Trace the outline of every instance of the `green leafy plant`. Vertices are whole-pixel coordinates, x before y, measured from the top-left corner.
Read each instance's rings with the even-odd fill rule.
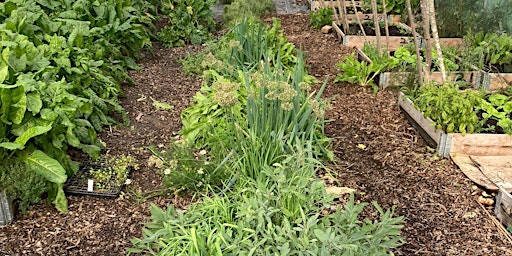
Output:
[[[405,15],[406,13],[406,1],[404,0],[387,0],[386,3],[386,13],[391,14],[401,15]],[[371,13],[372,9],[371,0],[362,0],[361,3],[362,10],[366,13]],[[417,12],[420,10],[420,1],[418,0],[411,0],[411,8],[415,14]],[[377,11],[380,13],[384,12],[383,11],[383,6],[382,1],[376,0],[377,6]]]
[[[464,61],[467,66],[472,65],[476,66],[482,70],[494,72],[499,72],[499,66],[501,66],[504,72],[512,72],[512,37],[506,34],[500,35],[493,33],[485,34],[481,31],[474,34],[468,34],[463,38],[468,42],[469,46],[463,49],[461,54]]]
[[[158,34],[160,41],[168,47],[183,46],[186,44],[191,43],[196,45],[201,44],[211,38],[211,33],[215,27],[214,15],[210,8],[215,5],[216,1],[214,0],[167,0],[162,3],[162,11],[169,17],[169,25],[163,28]]]
[[[125,156],[113,157],[106,155],[97,161],[88,164],[89,171],[90,177],[94,182],[94,190],[97,191],[110,190],[121,186],[130,182],[128,179],[129,168],[138,169],[138,165],[136,161],[133,157],[129,156]]]
[[[231,4],[225,6],[224,10],[223,19],[224,23],[229,25],[233,25],[245,19],[253,19],[258,20],[263,17],[271,13],[275,10],[275,6],[273,0],[250,1],[252,0],[233,0]]]
[[[334,12],[332,8],[322,8],[310,13],[310,16],[309,25],[315,29],[319,29],[326,25],[331,25],[332,23],[332,16]]]
[[[358,216],[367,204],[355,204],[353,195],[342,211],[339,207],[335,212],[324,215],[320,213],[324,207],[328,207],[333,198],[325,192],[323,182],[312,177],[313,173],[309,167],[297,168],[297,164],[288,165],[287,161],[297,162],[293,156],[283,162],[282,166],[266,167],[257,181],[247,180],[227,195],[204,199],[200,204],[195,204],[185,212],[170,206],[165,211],[153,205],[151,210],[152,220],[146,224],[142,238],[132,240],[133,248],[128,249],[129,253],[169,254],[174,255],[243,255],[251,253],[258,255],[270,254],[287,255],[295,255],[301,252],[307,252],[312,255],[332,255],[351,254],[355,255],[388,254],[389,250],[402,244],[403,240],[399,235],[403,218],[392,217],[392,211],[384,211],[375,203],[375,207],[380,214],[380,221],[359,221]]]
[[[433,83],[420,87],[418,95],[413,101],[416,107],[423,112],[426,117],[430,117],[436,124],[436,127],[450,133],[457,132],[464,133],[478,133],[482,128],[479,121],[475,107],[482,105],[482,93],[472,90],[461,91],[457,85],[448,83],[440,86]]]
[[[482,119],[480,122],[484,130],[496,131],[500,127],[503,131],[503,133],[512,134],[512,97],[501,94],[492,94],[487,97],[478,108],[482,111]],[[495,123],[495,125],[489,125],[489,120],[493,120]]]
[[[208,152],[206,149],[196,150],[188,145],[182,140],[177,140],[170,143],[170,148],[164,151],[159,151],[153,147],[150,148],[154,155],[161,160],[161,164],[154,167],[158,167],[158,172],[162,177],[163,185],[176,191],[183,192],[206,192],[211,189],[220,190],[224,184],[231,176],[231,171],[224,165],[228,159],[219,162],[219,154],[213,149]]]
[[[396,64],[392,62],[388,62],[388,59],[385,57],[374,58],[371,63],[366,63],[368,62],[358,60],[355,52],[350,55],[346,56],[344,60],[340,61],[336,66],[344,72],[340,74],[333,80],[336,82],[344,82],[355,83],[362,86],[371,86],[375,92],[379,91],[378,90],[378,86],[374,83],[373,79],[381,73],[385,71]],[[389,59],[389,61],[393,61],[393,59]]]
[[[23,159],[31,170],[35,171],[52,183],[48,187],[48,198],[55,203],[58,210],[66,212],[66,201],[63,189],[63,184],[68,176],[73,174],[78,168],[78,164],[70,159],[67,152],[70,147],[81,150],[93,158],[97,158],[102,146],[96,134],[104,125],[117,123],[110,117],[115,111],[125,118],[125,112],[118,103],[118,98],[121,94],[121,82],[133,83],[125,71],[138,68],[134,60],[140,57],[138,52],[150,46],[149,34],[147,30],[152,20],[146,11],[152,9],[150,2],[105,0],[91,1],[60,1],[10,0],[0,3],[0,32],[1,42],[0,79],[2,84],[0,88],[0,157],[5,158],[10,157]],[[125,123],[129,120],[124,118]]]

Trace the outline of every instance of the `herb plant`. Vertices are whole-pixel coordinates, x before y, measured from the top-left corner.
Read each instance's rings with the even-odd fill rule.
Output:
[[[0,191],[8,193],[11,197],[16,199],[18,203],[18,209],[21,213],[25,213],[30,207],[30,206],[39,202],[43,193],[47,192],[48,188],[47,182],[45,178],[37,173],[28,170],[25,163],[16,159],[3,159],[2,164],[0,164]]]
[[[353,195],[343,209],[332,210],[333,196],[326,192],[324,182],[314,175],[322,167],[321,158],[333,159],[326,148],[328,141],[323,132],[325,102],[321,96],[326,83],[316,92],[311,91],[302,53],[296,56],[296,65],[290,66],[281,61],[280,43],[270,44],[263,25],[244,21],[233,29],[234,33],[219,40],[219,44],[230,42],[227,54],[232,60],[234,70],[223,69],[218,65],[210,65],[200,97],[189,109],[183,112],[184,129],[193,127],[196,123],[185,121],[206,119],[215,115],[208,129],[198,128],[188,130],[191,141],[174,145],[168,153],[158,153],[164,175],[169,175],[169,181],[187,185],[205,184],[196,176],[207,174],[204,158],[211,153],[222,162],[216,166],[224,166],[232,178],[227,181],[220,192],[215,189],[206,190],[207,195],[185,211],[177,210],[171,205],[165,210],[152,205],[152,219],[146,225],[141,238],[132,239],[133,246],[127,253],[178,255],[296,255],[303,253],[310,255],[386,255],[389,250],[402,244],[403,240],[399,235],[402,225],[402,217],[393,217],[393,210],[385,211],[375,204],[375,208],[382,218],[378,221],[359,220],[358,216],[367,204],[355,204]],[[216,137],[205,145],[204,152],[189,149],[188,146],[197,146],[197,141],[206,141],[205,137]],[[219,136],[227,126],[219,125],[221,120],[232,129],[226,131],[231,136]],[[207,179],[218,178],[209,168]],[[200,173],[197,168],[204,168]]]

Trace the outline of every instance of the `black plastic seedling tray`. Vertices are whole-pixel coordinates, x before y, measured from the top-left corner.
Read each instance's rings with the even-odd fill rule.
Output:
[[[125,184],[118,185],[114,185],[115,177],[112,177],[110,181],[111,181],[112,185],[107,188],[99,190],[95,189],[94,181],[90,172],[92,170],[102,170],[108,167],[103,165],[97,164],[90,164],[89,162],[85,162],[79,169],[75,175],[68,179],[65,185],[64,189],[67,194],[82,195],[88,195],[104,197],[109,197],[113,198],[118,197],[121,191]],[[128,177],[131,170],[131,166],[126,169]],[[92,185],[89,183],[92,181]]]

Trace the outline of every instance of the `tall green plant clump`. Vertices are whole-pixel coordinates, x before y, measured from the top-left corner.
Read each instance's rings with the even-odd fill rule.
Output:
[[[230,4],[225,6],[223,17],[224,24],[233,25],[238,22],[248,18],[256,19],[260,19],[265,16],[275,11],[275,6],[273,0],[262,0],[258,1],[244,0],[233,0]]]
[[[141,238],[133,239],[133,247],[128,251],[158,255],[337,255],[344,254],[359,255],[388,254],[390,249],[400,245],[403,241],[400,235],[402,217],[395,218],[392,211],[385,211],[375,205],[376,210],[380,213],[381,221],[357,220],[366,204],[355,204],[353,196],[343,209],[330,210],[334,197],[326,192],[324,182],[316,177],[316,171],[323,166],[320,159],[330,153],[325,148],[327,139],[323,133],[325,101],[321,97],[325,84],[315,92],[308,83],[302,55],[298,53],[295,65],[288,67],[281,62],[280,51],[275,55],[268,54],[280,49],[280,44],[273,46],[264,42],[268,39],[253,31],[269,30],[263,24],[244,21],[233,28],[234,35],[230,35],[228,56],[245,61],[233,62],[235,71],[224,72],[220,69],[207,72],[216,76],[205,87],[210,87],[211,93],[200,96],[210,98],[217,109],[224,109],[221,115],[231,125],[230,136],[219,136],[219,130],[224,126],[215,126],[208,130],[208,136],[217,137],[205,145],[201,143],[205,151],[224,151],[222,166],[231,172],[231,177],[221,190],[209,190],[211,197],[205,197],[186,211],[177,210],[170,205],[165,211],[153,205],[151,222],[147,223]],[[189,115],[199,115],[189,109],[199,109],[201,105],[194,105],[182,113],[185,121]],[[267,45],[268,49],[258,58],[251,58],[261,51],[260,45]],[[197,147],[198,140],[192,139],[188,142]],[[210,115],[209,110],[201,113],[206,117]],[[250,44],[251,39],[260,43]],[[207,136],[200,131],[199,137]],[[184,130],[189,125],[184,123]]]
[[[0,158],[4,161],[14,161],[13,158],[25,159],[29,171],[35,171],[52,183],[49,186],[49,197],[60,211],[66,211],[66,201],[63,190],[63,185],[68,175],[72,175],[79,166],[66,154],[69,147],[77,148],[96,158],[103,147],[96,135],[104,125],[116,123],[110,116],[114,112],[125,114],[118,102],[122,82],[133,83],[126,73],[128,69],[138,68],[134,61],[139,57],[139,51],[150,46],[150,42],[147,27],[151,20],[127,1],[104,0],[86,1],[11,0],[0,3],[0,49],[1,53],[0,68]]]
[[[166,0],[161,3],[162,9],[162,13],[169,19],[168,24],[158,34],[160,40],[165,46],[172,47],[183,46],[186,44],[191,43],[196,45],[204,43],[211,38],[211,32],[215,29],[216,25],[211,7],[215,5],[216,1],[212,0]]]

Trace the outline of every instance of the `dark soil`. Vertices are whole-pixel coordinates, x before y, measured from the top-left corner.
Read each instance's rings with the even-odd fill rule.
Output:
[[[400,111],[396,103],[396,93],[392,91],[382,91],[372,95],[371,89],[358,86],[331,82],[338,72],[334,65],[345,55],[354,50],[345,47],[330,34],[325,34],[307,27],[308,15],[280,16],[285,33],[289,40],[306,51],[310,73],[321,80],[330,79],[324,96],[334,97],[327,115],[333,121],[328,124],[326,132],[333,140],[333,149],[338,159],[331,167],[340,184],[358,190],[357,199],[366,202],[376,201],[385,209],[395,207],[395,214],[405,216],[403,235],[408,243],[394,251],[398,255],[512,255],[512,246],[500,233],[487,214],[475,200],[482,193],[454,164],[450,159],[439,158],[430,151]],[[128,154],[138,159],[141,168],[130,173],[133,183],[126,187],[121,197],[112,199],[84,196],[68,196],[70,212],[63,214],[57,212],[53,207],[43,203],[39,204],[9,225],[0,228],[0,255],[122,255],[131,244],[129,238],[140,237],[143,223],[148,220],[150,203],[162,206],[173,204],[183,209],[191,200],[173,195],[146,197],[161,187],[161,179],[147,163],[151,153],[147,148],[150,144],[163,149],[180,129],[180,112],[189,105],[190,99],[200,87],[202,81],[184,75],[178,60],[184,57],[191,48],[166,49],[154,44],[155,58],[148,58],[140,62],[143,70],[129,73],[137,85],[124,88],[126,95],[122,102],[132,123],[127,127],[118,126],[108,127],[100,136],[107,145],[108,153],[114,155]],[[175,109],[166,111],[156,109],[152,104],[153,100],[172,104]],[[367,211],[364,217],[375,218],[373,211]]]

